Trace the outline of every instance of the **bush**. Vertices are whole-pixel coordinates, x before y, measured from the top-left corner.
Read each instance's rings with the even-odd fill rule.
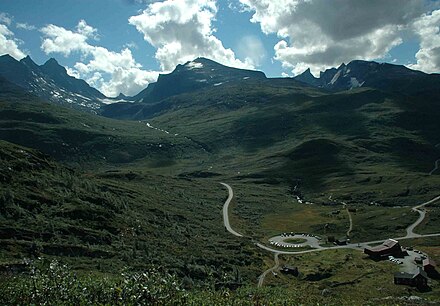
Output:
[[[124,273],[118,278],[95,277],[97,276],[78,277],[68,266],[54,260],[49,263],[37,261],[29,263],[29,275],[24,275],[12,277],[3,281],[0,286],[0,305],[7,305],[97,305],[140,305],[163,304],[185,304],[187,295],[180,282],[175,276],[155,269],[140,273]]]

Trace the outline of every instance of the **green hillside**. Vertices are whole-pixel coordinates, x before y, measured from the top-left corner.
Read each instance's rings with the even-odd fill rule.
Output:
[[[26,258],[36,258],[42,256],[49,258],[62,257],[77,269],[114,273],[119,271],[129,262],[130,270],[162,266],[196,283],[208,277],[215,283],[227,274],[231,282],[245,282],[257,276],[260,259],[250,244],[232,239],[225,232],[218,212],[225,194],[212,182],[180,180],[151,174],[147,171],[108,171],[96,174],[82,173],[54,162],[51,158],[36,151],[0,141],[0,164],[2,184],[0,190],[0,242],[1,246],[0,265],[4,269],[9,265],[19,265]],[[206,196],[202,198],[194,197],[196,191]],[[162,192],[171,186],[172,192]]]
[[[271,80],[266,83],[247,83],[226,85],[220,90],[214,88],[187,95],[182,95],[166,101],[174,106],[151,120],[152,124],[177,133],[186,135],[203,144],[215,158],[208,163],[218,172],[233,175],[238,179],[252,178],[258,181],[296,185],[299,181],[304,193],[311,198],[319,198],[320,193],[330,193],[337,197],[362,201],[379,201],[387,205],[409,204],[422,198],[437,195],[438,175],[428,175],[440,155],[440,151],[436,144],[440,142],[438,137],[440,127],[437,123],[440,108],[436,100],[420,100],[415,97],[401,96],[368,88],[332,93],[301,86],[297,83],[285,80]]]
[[[406,228],[418,218],[409,208],[438,196],[440,171],[429,174],[440,155],[439,105],[436,99],[365,88],[336,92],[312,87],[290,79],[243,79],[214,86],[210,86],[147,103],[117,104],[106,109],[102,114],[123,119],[118,120],[76,111],[41,101],[0,79],[0,292],[8,293],[0,303],[23,304],[53,302],[56,296],[40,294],[44,288],[59,288],[49,280],[56,273],[65,276],[67,292],[63,301],[76,301],[80,304],[93,298],[96,304],[136,304],[135,294],[151,294],[151,303],[165,303],[161,292],[170,292],[171,303],[206,304],[250,304],[271,304],[339,304],[342,299],[349,305],[375,300],[376,279],[382,281],[384,295],[395,297],[416,292],[392,285],[392,274],[398,268],[369,261],[358,250],[333,250],[298,256],[281,256],[282,263],[297,264],[302,272],[299,277],[268,275],[266,283],[274,287],[255,289],[259,275],[273,265],[273,255],[256,247],[254,243],[268,244],[268,238],[283,232],[305,232],[326,237],[345,237],[350,223],[342,202],[355,209],[351,239],[356,242],[403,236]],[[225,230],[221,211],[228,192],[219,182],[229,183],[235,191],[230,210],[231,224],[247,238],[235,237]],[[408,244],[423,248],[438,260],[440,253],[436,239],[407,240]],[[436,233],[437,206],[431,206],[425,221],[417,229],[421,233]],[[431,280],[432,291],[424,297],[433,300],[438,299],[439,281]],[[27,277],[33,271],[39,271],[37,276]],[[324,289],[332,291],[329,296],[323,295]]]
[[[13,91],[7,94],[0,95],[0,139],[37,149],[61,161],[83,165],[87,163],[95,168],[101,164],[117,164],[130,162],[140,159],[158,163],[162,160],[172,164],[177,159],[183,159],[191,157],[201,152],[199,146],[184,138],[173,135],[148,127],[146,122],[125,122],[112,120],[47,103],[39,100],[33,96],[24,94],[19,91]]]

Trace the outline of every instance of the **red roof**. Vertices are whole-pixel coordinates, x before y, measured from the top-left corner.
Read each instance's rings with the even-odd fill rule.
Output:
[[[423,265],[424,267],[430,265],[434,267],[436,267],[436,263],[430,258],[427,258],[423,260]]]
[[[378,246],[367,248],[372,251],[378,252],[393,248],[395,246],[399,244],[399,242],[393,239],[388,239],[380,245]]]

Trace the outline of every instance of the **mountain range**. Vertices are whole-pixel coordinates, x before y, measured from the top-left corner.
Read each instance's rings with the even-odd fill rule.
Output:
[[[28,56],[19,61],[6,54],[0,57],[0,76],[42,99],[80,109],[95,112],[101,112],[106,116],[124,118],[134,117],[138,118],[147,117],[156,112],[158,107],[151,109],[151,105],[170,97],[193,92],[211,87],[218,87],[230,83],[240,83],[262,81],[277,82],[277,79],[268,79],[263,72],[240,69],[225,66],[205,58],[198,58],[183,65],[178,65],[170,74],[160,74],[156,83],[152,83],[146,88],[131,98],[122,94],[115,98],[109,98],[83,81],[67,74],[67,70],[52,58],[42,65],[38,65]],[[320,78],[313,77],[309,69],[291,79],[286,77],[285,81],[292,80],[298,81],[316,88],[326,89],[334,92],[354,89],[361,87],[373,88],[390,92],[403,93],[411,95],[435,96],[440,94],[439,84],[440,80],[440,74],[428,74],[410,69],[404,66],[382,63],[354,60],[347,65],[343,63],[337,68],[328,69],[320,73]],[[108,106],[107,104],[118,104]]]
[[[301,74],[295,77],[295,79],[316,87],[328,89],[336,91],[347,90],[362,87],[369,87],[392,92],[402,92],[415,95],[424,95],[431,94],[438,95],[440,92],[438,86],[440,74],[427,74],[420,71],[413,70],[401,65],[354,60],[347,65],[342,64],[337,68],[328,69],[321,73],[319,78],[314,77],[308,69]]]
[[[179,135],[163,142],[162,150],[172,150],[161,158],[162,162],[174,164],[177,150],[189,160],[193,158],[217,164],[228,173],[234,168],[242,168],[241,175],[246,172],[248,177],[259,180],[292,184],[301,180],[306,189],[315,196],[323,189],[331,188],[335,181],[326,187],[325,181],[350,180],[366,172],[375,161],[382,165],[383,170],[371,172],[373,176],[382,177],[387,166],[393,168],[391,172],[409,169],[415,173],[428,173],[439,154],[436,144],[440,143],[438,120],[440,113],[440,75],[411,70],[403,66],[357,60],[322,72],[320,78],[313,77],[309,70],[294,78],[267,78],[262,72],[230,68],[205,58],[199,58],[178,66],[169,74],[160,75],[157,81],[133,97],[120,96],[128,102],[105,104],[101,102],[106,97],[83,81],[67,75],[66,70],[52,59],[41,66],[36,65],[29,57],[17,62],[9,56],[3,56],[0,62],[1,74],[5,79],[2,86],[11,81],[25,92],[65,106],[63,93],[72,106],[99,114],[103,126],[120,124],[104,123],[106,118],[148,122],[148,127],[162,132],[162,136]],[[109,152],[106,160],[137,161],[149,155],[145,148],[158,148],[160,140],[135,141],[135,135],[130,136],[126,127],[120,127],[117,135],[110,129],[91,129],[94,119],[72,114],[60,116],[59,111],[49,108],[53,118],[49,122],[66,122],[67,116],[82,122],[86,128],[58,124],[48,129],[52,135],[57,130],[57,140],[44,132],[47,126],[29,129],[29,122],[5,123],[6,128],[0,129],[0,138],[42,150],[63,160],[86,159]],[[233,151],[237,156],[224,166],[220,161]],[[203,171],[203,167],[197,166],[191,160],[191,171]],[[32,104],[19,106],[23,112]],[[113,139],[121,139],[116,147]],[[34,104],[32,112],[40,107]],[[176,146],[177,138],[182,147]],[[2,120],[9,120],[6,114]],[[29,118],[35,117],[27,112]]]
[[[354,209],[350,239],[355,242],[400,237],[418,216],[410,212],[410,207],[438,196],[440,148],[440,78],[438,74],[427,74],[396,65],[357,60],[325,71],[316,79],[309,70],[293,78],[269,78],[262,72],[227,67],[206,58],[198,58],[177,67],[133,97],[108,98],[82,80],[72,77],[52,58],[40,67],[28,57],[18,61],[7,55],[0,57],[0,272],[28,268],[20,259],[54,258],[68,263],[81,274],[111,275],[117,280],[123,270],[148,271],[157,267],[178,276],[186,288],[225,288],[231,289],[254,284],[259,275],[271,265],[269,255],[256,247],[254,242],[267,243],[267,237],[288,231],[307,232],[324,237],[344,237],[350,222],[339,208],[348,206]],[[303,255],[296,260],[302,275],[295,278],[283,275],[268,281],[291,285],[301,304],[304,296],[315,304],[338,304],[349,295],[349,303],[361,304],[370,293],[373,283],[379,278],[388,284],[387,295],[398,297],[407,293],[406,288],[396,288],[383,272],[389,263],[368,262],[358,250],[337,250]],[[227,182],[235,190],[229,213],[234,229],[251,239],[235,237],[225,230],[220,211],[228,195],[219,182]],[[436,206],[429,206],[427,217],[417,230],[424,234],[436,231],[440,215]],[[282,295],[275,286],[267,291],[272,301]],[[432,240],[414,243],[427,249],[439,244]],[[331,288],[332,301],[322,294],[323,288]],[[360,277],[363,268],[368,269],[368,277]],[[288,263],[288,257],[280,256],[281,263]],[[438,287],[433,286],[433,294],[438,294]]]
[[[38,65],[28,56],[19,61],[8,55],[4,55],[0,57],[0,76],[13,83],[21,87],[26,91],[46,100],[59,104],[79,109],[91,111],[99,109],[103,104],[103,100],[107,98],[98,90],[90,86],[83,80],[78,79],[67,74],[67,70],[52,58],[42,65]]]

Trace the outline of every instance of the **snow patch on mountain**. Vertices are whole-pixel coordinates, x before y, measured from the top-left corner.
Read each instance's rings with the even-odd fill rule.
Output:
[[[188,70],[198,69],[202,69],[203,68],[203,64],[198,62],[190,61],[192,62],[188,62],[185,66]]]
[[[339,71],[335,74],[330,82],[331,86],[332,85],[338,80],[341,75],[341,70]]]
[[[363,82],[359,82],[355,77],[351,77],[350,80],[351,88],[356,88],[360,87],[365,83]]]

